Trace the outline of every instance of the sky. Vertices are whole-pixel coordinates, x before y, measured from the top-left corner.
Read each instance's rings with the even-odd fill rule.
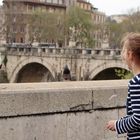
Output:
[[[99,11],[103,12],[107,15],[121,14],[125,14],[129,12],[132,9],[138,9],[136,8],[140,7],[140,0],[86,0],[92,3],[96,8],[98,8]],[[0,5],[1,5],[3,0],[0,0]]]
[[[86,0],[92,3],[96,8],[98,8],[99,11],[103,12],[107,15],[121,14],[125,14],[129,13],[129,11],[133,9],[138,9],[136,8],[140,7],[140,0]]]

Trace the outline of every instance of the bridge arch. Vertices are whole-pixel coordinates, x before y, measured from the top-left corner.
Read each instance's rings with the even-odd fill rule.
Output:
[[[43,59],[38,57],[30,57],[28,58],[27,58],[23,60],[22,60],[19,62],[18,63],[14,69],[13,70],[10,77],[9,78],[10,83],[12,83],[16,82],[17,78],[18,75],[21,69],[27,65],[32,63],[36,63],[40,64],[46,68],[47,70],[48,68],[48,70],[54,79],[55,79],[55,70],[51,64],[47,62]]]
[[[121,61],[117,62],[119,61],[113,62],[107,61],[109,62],[105,62],[92,69],[90,72],[89,79],[94,79],[94,77],[104,70],[111,68],[119,68],[124,69],[129,71],[128,67],[123,63]]]

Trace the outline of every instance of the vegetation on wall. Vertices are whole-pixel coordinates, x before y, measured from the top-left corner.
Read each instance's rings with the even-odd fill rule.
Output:
[[[115,69],[115,71],[116,75],[122,79],[130,79],[134,76],[133,75],[131,72],[124,69]]]

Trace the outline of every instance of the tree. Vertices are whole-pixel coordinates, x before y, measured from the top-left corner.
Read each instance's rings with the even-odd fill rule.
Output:
[[[35,39],[38,42],[54,42],[59,43],[59,41],[65,42],[64,41],[64,23],[63,16],[62,14],[54,13],[39,11],[38,10],[31,13],[31,15],[29,17],[28,25],[30,40],[32,43]]]
[[[94,40],[92,36],[93,28],[94,30],[94,25],[92,20],[91,15],[90,13],[78,7],[70,7],[67,12],[66,19],[67,17],[67,23],[69,30],[69,35],[72,41],[73,41],[77,44],[76,45],[80,44],[83,47],[92,47],[94,42]]]
[[[90,14],[81,9],[77,7],[70,7],[66,13],[67,14],[54,13],[38,11],[35,11],[30,15],[28,25],[29,30],[29,34],[31,42],[33,42],[34,39],[39,42],[45,41],[55,42],[59,44],[60,43],[66,46],[71,38],[73,38],[76,43],[77,44],[81,43],[80,44],[85,47],[86,46],[92,46],[94,42],[92,35],[93,27],[93,25]]]
[[[24,35],[22,34],[26,40],[30,41],[31,43],[35,41],[40,42],[51,42],[56,43],[61,45],[59,46],[66,46],[71,39],[75,42],[76,46],[87,47],[93,47],[95,42],[95,40],[93,36],[93,34],[95,30],[95,25],[94,25],[91,17],[91,13],[77,7],[70,7],[64,12],[65,13],[44,11],[39,9],[39,10],[32,11],[31,13],[24,13],[24,7],[23,10],[21,4],[19,1],[19,6],[16,2],[16,9],[15,9],[14,5],[15,6],[13,2],[9,2],[5,4],[6,8],[6,16],[5,27],[6,25],[5,31],[7,38],[7,42],[17,42],[16,37],[22,36],[20,30],[22,26],[24,29]],[[17,11],[18,8],[18,13]]]
[[[129,15],[125,15],[125,20],[124,20],[120,23],[118,23],[114,21],[109,20],[108,19],[107,24],[109,31],[109,43],[111,47],[116,48],[120,46],[120,42],[122,37],[124,33],[129,32],[140,32],[140,11],[138,10],[132,10],[127,14]]]
[[[127,20],[126,20],[123,22],[124,26],[127,30],[127,32],[140,32],[140,13],[139,9],[135,11],[133,10],[132,10],[129,12]]]
[[[116,75],[122,79],[131,79],[133,76],[132,72],[128,71],[127,70],[118,68],[119,69],[115,69],[115,71]]]
[[[123,27],[123,23],[116,23],[118,22],[108,20],[107,23],[108,30],[109,34],[109,46],[114,49],[117,48],[119,48],[120,44],[120,41],[122,37],[122,34],[125,32]]]

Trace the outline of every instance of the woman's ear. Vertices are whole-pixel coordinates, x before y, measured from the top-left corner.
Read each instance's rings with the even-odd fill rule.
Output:
[[[134,59],[134,53],[131,51],[129,51],[127,52],[129,60],[133,61]]]

